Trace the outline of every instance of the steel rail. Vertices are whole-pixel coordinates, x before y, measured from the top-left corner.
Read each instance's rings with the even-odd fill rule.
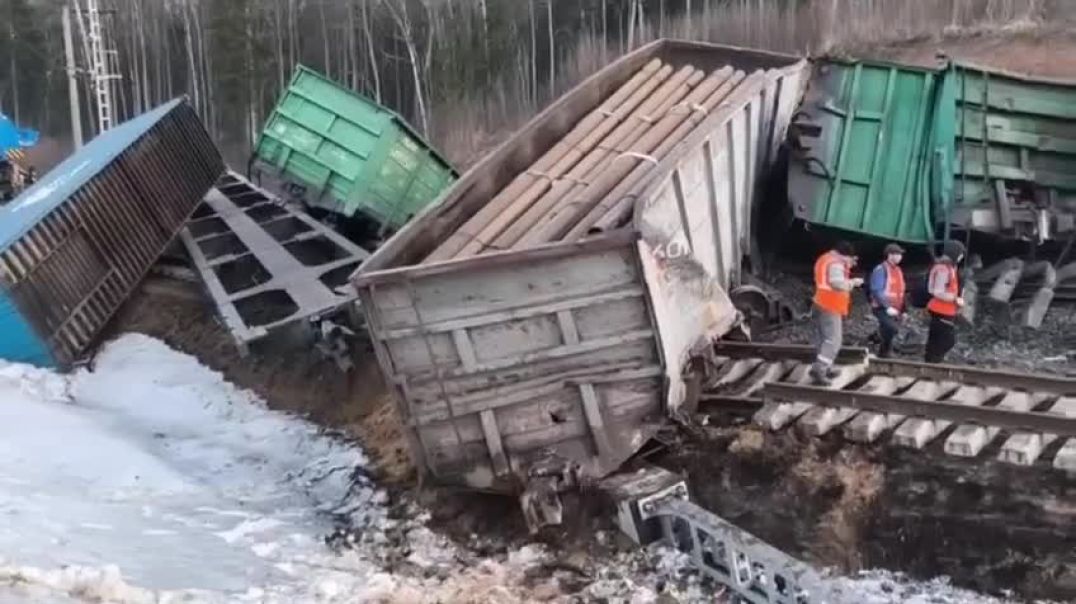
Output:
[[[970,423],[1007,429],[1011,431],[1022,431],[1054,434],[1063,437],[1076,437],[1076,418],[1041,412],[1030,411],[1024,412],[997,407],[970,406],[950,401],[927,401],[895,395],[884,395],[844,390],[832,390],[822,387],[769,382],[761,391],[765,403],[791,401],[809,403],[829,407],[843,407],[875,412],[938,420],[946,420],[958,423]]]
[[[939,381],[953,381],[966,385],[974,385],[986,387],[1000,387],[1006,389],[1057,395],[1076,395],[1076,378],[979,368],[975,367],[924,363],[900,360],[887,360],[872,359],[869,364],[868,373],[898,377],[909,377]]]
[[[809,362],[813,361],[817,355],[817,351],[814,347],[806,345],[721,341],[713,343],[713,352],[719,356],[726,356],[732,358],[759,358],[769,361],[778,361],[793,360]],[[839,350],[836,361],[843,364],[851,364],[867,362],[868,352],[867,348],[845,347]]]

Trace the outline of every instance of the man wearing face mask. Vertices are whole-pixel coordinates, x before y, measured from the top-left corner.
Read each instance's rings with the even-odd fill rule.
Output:
[[[929,363],[942,363],[947,353],[955,346],[956,340],[955,320],[959,310],[965,303],[960,295],[961,291],[957,266],[963,259],[966,250],[961,242],[949,240],[943,245],[943,254],[937,258],[929,273],[928,288],[930,299],[927,308],[930,315],[929,331],[924,360]]]
[[[902,247],[892,242],[884,250],[885,260],[872,271],[870,278],[869,298],[873,313],[879,322],[879,335],[881,343],[878,352],[878,358],[889,358],[892,354],[893,342],[899,331],[899,320],[903,315],[905,307],[905,293],[906,289],[904,275],[900,266],[904,252]]]

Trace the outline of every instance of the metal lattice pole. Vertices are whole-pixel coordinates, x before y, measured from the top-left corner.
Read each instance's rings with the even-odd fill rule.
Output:
[[[115,121],[115,116],[110,81],[120,76],[110,72],[108,57],[113,51],[107,48],[107,44],[101,22],[101,17],[98,0],[86,0],[86,15],[88,30],[91,74],[97,111],[98,131],[104,132],[111,128]],[[76,7],[79,0],[75,0]]]

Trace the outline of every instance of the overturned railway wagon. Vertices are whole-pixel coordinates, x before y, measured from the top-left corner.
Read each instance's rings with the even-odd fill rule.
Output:
[[[0,358],[46,366],[67,367],[79,358],[187,220],[224,168],[221,157],[191,106],[179,98],[103,133],[70,157],[0,210],[0,340]]]
[[[1037,242],[1067,238],[1076,232],[1076,114],[1076,81],[1045,80],[952,61],[940,69],[866,61],[819,60],[816,65],[792,133],[793,159],[790,163],[788,193],[794,214],[806,222],[869,235],[916,243],[930,242],[947,226]]]
[[[694,349],[736,327],[739,317],[726,292],[742,280],[741,264],[752,248],[753,199],[798,101],[808,65],[798,57],[664,39],[617,60],[567,93],[461,178],[444,196],[389,240],[353,276],[381,366],[393,389],[417,466],[437,482],[508,493],[524,493],[524,505],[579,481],[593,481],[618,469],[689,398],[683,374]]]
[[[254,150],[252,167],[310,206],[348,217],[362,217],[388,230],[395,230],[435,199],[457,176],[448,161],[439,154],[399,115],[347,89],[309,68],[299,66],[269,118]]]

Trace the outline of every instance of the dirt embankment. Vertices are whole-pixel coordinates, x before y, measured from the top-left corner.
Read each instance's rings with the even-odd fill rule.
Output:
[[[922,580],[948,574],[956,585],[999,595],[1010,591],[1022,597],[1072,601],[1076,592],[1076,484],[1048,467],[1018,468],[991,461],[952,458],[937,450],[913,451],[884,446],[866,447],[849,445],[836,435],[824,439],[802,438],[791,431],[774,435],[751,428],[697,428],[658,460],[661,465],[687,473],[693,494],[701,505],[781,549],[818,565],[848,572],[874,568],[898,569]]]

